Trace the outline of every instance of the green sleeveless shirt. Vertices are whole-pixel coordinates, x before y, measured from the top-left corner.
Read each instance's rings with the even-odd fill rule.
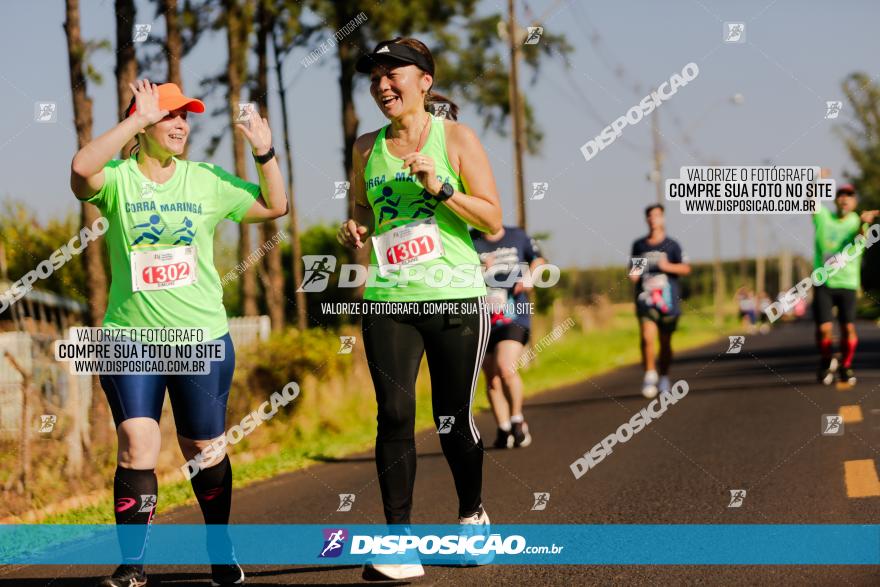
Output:
[[[370,156],[365,167],[365,182],[367,199],[375,215],[375,236],[411,222],[433,218],[438,226],[443,249],[442,257],[420,263],[426,269],[424,278],[412,279],[413,273],[401,284],[393,274],[383,278],[378,271],[377,253],[374,246],[371,255],[370,275],[364,294],[364,300],[387,301],[422,301],[451,300],[482,296],[487,293],[482,277],[474,278],[475,274],[480,276],[480,261],[468,231],[468,225],[444,204],[433,198],[416,177],[403,168],[403,160],[389,153],[386,142],[387,125],[378,133]],[[464,193],[464,186],[460,176],[454,172],[447,155],[445,136],[444,119],[432,116],[429,134],[421,153],[433,159],[438,180],[448,182],[459,192]]]

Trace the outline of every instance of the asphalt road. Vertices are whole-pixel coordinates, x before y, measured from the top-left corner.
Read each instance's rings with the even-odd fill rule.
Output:
[[[880,462],[880,329],[868,322],[859,324],[860,345],[854,366],[861,381],[850,390],[815,384],[816,358],[810,323],[786,325],[767,335],[748,335],[740,354],[727,354],[727,339],[678,356],[672,378],[687,380],[690,391],[685,398],[580,479],[574,479],[568,465],[647,403],[639,394],[640,372],[633,366],[530,398],[525,411],[536,440],[527,449],[485,452],[484,497],[487,512],[495,523],[630,524],[816,523],[820,524],[880,523],[880,492],[852,462],[860,461],[867,473]],[[683,585],[880,585],[880,567],[860,566],[526,566],[496,565],[473,568],[428,567],[422,585],[561,585],[570,584]],[[237,490],[233,508],[233,523],[299,523],[322,524],[383,523],[373,458],[368,454],[326,463]],[[434,432],[417,437],[419,456],[413,522],[418,523],[455,523],[456,507],[454,486]],[[316,565],[283,567],[245,566],[250,585],[327,584],[360,584],[360,568]],[[109,567],[24,567],[0,569],[0,585],[69,587],[92,584],[95,578],[113,570]],[[208,585],[205,568],[162,566],[150,572],[166,586]],[[158,514],[157,523],[201,523],[201,514],[193,507]],[[821,415],[843,413],[846,422],[843,436],[821,435]],[[490,413],[478,414],[477,424],[490,443],[495,433]],[[351,512],[336,512],[340,493],[354,493],[357,499]],[[532,512],[533,492],[550,492],[548,509]],[[730,508],[730,489],[746,489],[747,495],[740,508]],[[847,483],[846,468],[855,466]]]

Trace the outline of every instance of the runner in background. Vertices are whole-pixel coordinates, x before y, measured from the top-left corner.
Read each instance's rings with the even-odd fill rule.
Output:
[[[755,296],[747,285],[742,285],[736,292],[735,297],[737,301],[742,326],[749,334],[754,332],[757,319],[757,300]]]
[[[649,231],[648,235],[634,242],[631,249],[630,278],[635,286],[636,315],[639,321],[641,351],[644,370],[642,393],[646,398],[654,398],[659,393],[669,392],[671,386],[668,374],[672,360],[671,339],[681,312],[680,305],[681,299],[679,277],[690,274],[691,268],[679,244],[666,236],[664,207],[660,204],[652,204],[644,210]],[[659,338],[659,360],[655,359],[655,341]],[[636,259],[645,259],[644,264],[638,265]]]
[[[771,300],[767,292],[762,290],[758,296],[757,300],[758,300],[759,314],[760,320],[759,331],[762,335],[770,332],[771,323],[767,311],[771,304]]]
[[[836,214],[820,204],[813,216],[815,239],[814,269],[833,265],[838,269],[824,284],[814,288],[813,311],[816,328],[816,341],[820,356],[820,363],[817,375],[818,382],[829,385],[834,381],[835,373],[839,381],[855,385],[856,379],[852,366],[857,340],[855,324],[856,294],[860,286],[861,262],[864,245],[853,245],[856,236],[864,234],[868,226],[878,214],[878,210],[864,211],[859,215],[855,210],[858,202],[854,185],[844,184],[837,189],[835,200]],[[838,365],[832,351],[833,320],[835,307],[840,328],[840,361]],[[848,261],[842,253],[847,247],[850,252]]]
[[[186,97],[175,84],[154,85],[145,80],[129,85],[134,95],[124,120],[77,151],[71,165],[71,188],[78,199],[95,204],[109,223],[106,239],[112,277],[104,328],[195,328],[207,330],[207,338],[224,344],[224,360],[212,362],[208,375],[168,375],[156,373],[102,375],[100,379],[116,425],[118,440],[117,465],[114,478],[115,519],[120,537],[123,564],[98,584],[104,587],[141,587],[148,584],[143,565],[148,533],[158,500],[158,484],[155,472],[161,444],[159,423],[167,387],[182,453],[187,462],[224,437],[227,401],[235,364],[235,355],[223,302],[220,279],[213,262],[214,230],[224,218],[237,222],[261,222],[285,215],[287,204],[283,178],[274,155],[268,121],[255,116],[237,128],[250,143],[258,171],[259,185],[244,181],[214,165],[181,160],[189,133],[188,112],[205,112],[202,101]],[[201,470],[190,479],[206,524],[226,526],[231,511],[232,471],[228,456],[222,449],[203,461]],[[211,567],[213,585],[243,584],[245,574],[236,562],[228,536],[214,530],[209,534],[208,551],[224,559]],[[138,143],[129,158],[113,161],[113,157],[135,137]]]
[[[501,230],[491,235],[472,230],[471,236],[482,263],[489,272],[486,276],[492,327],[483,368],[487,384],[487,392],[498,429],[494,448],[528,447],[532,438],[523,414],[523,383],[516,364],[529,339],[530,327],[530,314],[521,310],[528,304],[528,291],[532,288],[523,282],[520,263],[527,263],[532,271],[545,262],[535,241],[518,227],[503,226]]]

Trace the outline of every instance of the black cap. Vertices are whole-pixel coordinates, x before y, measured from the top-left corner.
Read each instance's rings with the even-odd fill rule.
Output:
[[[428,59],[420,52],[410,47],[389,40],[378,43],[373,52],[360,57],[356,64],[356,71],[362,73],[370,73],[376,65],[382,63],[413,64],[429,74],[434,75],[434,68]]]

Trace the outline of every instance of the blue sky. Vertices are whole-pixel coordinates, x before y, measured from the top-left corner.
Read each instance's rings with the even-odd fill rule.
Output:
[[[652,166],[650,120],[626,128],[622,137],[587,163],[578,148],[640,100],[650,90],[691,61],[698,63],[701,74],[657,110],[665,148],[664,177],[678,176],[678,167],[713,160],[726,164],[757,165],[769,160],[780,165],[818,165],[831,168],[836,178],[854,168],[833,128],[849,119],[846,103],[838,120],[824,120],[825,100],[844,99],[839,84],[853,70],[877,76],[880,45],[874,26],[880,11],[870,2],[672,0],[668,2],[639,1],[602,2],[518,2],[520,19],[550,11],[544,30],[564,34],[575,48],[568,70],[557,57],[543,62],[536,85],[523,84],[546,138],[540,155],[525,157],[527,191],[532,182],[550,182],[546,198],[527,202],[530,230],[553,235],[544,245],[549,257],[560,265],[585,267],[625,262],[632,240],[644,232],[642,208],[654,199],[654,188],[646,176]],[[61,0],[7,3],[0,29],[5,58],[0,70],[0,86],[4,95],[0,126],[0,196],[23,200],[46,216],[77,208],[68,186],[69,162],[76,149]],[[342,220],[344,204],[332,199],[333,182],[343,179],[338,73],[332,52],[305,69],[299,62],[314,46],[295,51],[286,67],[289,90],[296,195],[302,224]],[[813,241],[808,217],[748,217],[744,242],[741,216],[721,218],[722,254],[727,258],[754,254],[761,239],[771,255],[786,246],[808,256]],[[477,129],[490,156],[508,223],[515,222],[512,145],[508,140],[484,131],[474,108],[462,103],[461,121]],[[226,61],[224,31],[208,35],[183,62],[184,89],[197,95],[199,79],[220,72]],[[670,209],[668,228],[694,261],[712,258],[712,217],[682,215]],[[114,54],[111,50],[97,54],[92,61],[105,78],[102,86],[88,86],[94,105],[94,135],[115,124]],[[114,39],[113,3],[109,0],[81,0],[83,35],[88,39]],[[362,133],[386,123],[362,84],[356,102]],[[204,119],[191,143],[190,158],[203,160],[208,137],[227,122]],[[724,21],[746,22],[746,44],[724,44],[721,37]],[[58,123],[34,123],[34,102],[58,102]],[[153,19],[154,4],[138,1],[138,22],[153,23],[153,34],[164,35],[164,22]],[[277,146],[281,144],[280,116],[272,77],[270,108]],[[232,168],[228,137],[212,160]],[[506,10],[506,1],[484,1],[478,6],[481,14]],[[366,1],[362,8],[369,18],[381,18],[381,9]],[[736,106],[727,99],[738,92],[746,99]],[[682,128],[692,136],[692,148],[685,143]]]

